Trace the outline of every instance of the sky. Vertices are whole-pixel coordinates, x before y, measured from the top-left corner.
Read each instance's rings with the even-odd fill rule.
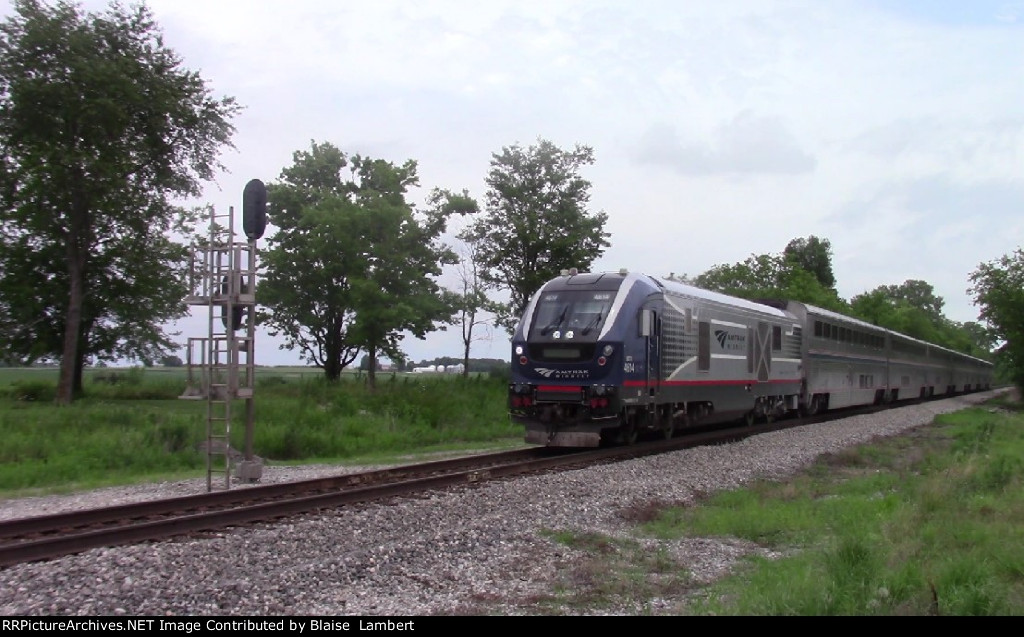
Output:
[[[780,254],[791,239],[813,236],[830,240],[838,292],[844,298],[916,278],[932,284],[951,321],[978,320],[968,289],[970,272],[1019,248],[1024,238],[1024,0],[618,0],[372,0],[148,0],[168,46],[206,79],[213,96],[234,96],[242,106],[232,148],[220,156],[227,169],[197,202],[240,211],[244,185],[253,177],[271,184],[313,140],[397,164],[416,160],[420,185],[409,198],[420,209],[432,188],[466,191],[483,203],[491,158],[505,147],[549,140],[567,151],[577,144],[592,147],[596,162],[580,171],[592,184],[588,211],[607,213],[610,246],[591,268],[695,276],[716,265],[738,263],[755,254]],[[419,339],[407,337],[402,347],[413,362],[462,354],[457,327]],[[298,355],[260,331],[254,360],[265,365],[298,363]],[[473,342],[472,357],[509,359],[509,340],[500,328]],[[206,309],[170,327],[186,336],[206,336]],[[10,15],[11,0],[0,0],[0,16]],[[89,1],[82,6],[101,11],[107,3]],[[454,288],[453,274],[441,282]]]

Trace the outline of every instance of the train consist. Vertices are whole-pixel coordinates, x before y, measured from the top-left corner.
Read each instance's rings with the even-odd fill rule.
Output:
[[[992,378],[991,363],[840,314],[798,302],[758,303],[642,274],[626,272],[582,273],[571,270],[545,284],[531,299],[513,337],[508,404],[513,421],[525,427],[526,442],[547,446],[594,447],[606,443],[632,444],[642,433],[671,437],[681,426],[772,419],[796,412],[811,414],[830,409],[989,389]]]

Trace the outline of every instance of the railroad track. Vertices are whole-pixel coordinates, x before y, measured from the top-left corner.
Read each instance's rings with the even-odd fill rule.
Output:
[[[302,481],[264,485],[92,509],[0,521],[0,567],[64,556],[92,549],[167,538],[273,520],[322,510],[455,487],[478,485],[488,481],[539,472],[562,470],[708,444],[722,444],[765,432],[853,415],[849,411],[806,419],[792,419],[725,429],[693,429],[672,439],[640,443],[629,446],[576,451],[561,449],[533,448],[493,453]]]

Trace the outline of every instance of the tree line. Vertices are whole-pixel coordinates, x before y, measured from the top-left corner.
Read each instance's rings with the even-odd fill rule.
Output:
[[[714,266],[705,272],[691,278],[671,274],[672,278],[704,288],[752,300],[773,299],[790,299],[804,302],[903,333],[909,336],[982,358],[990,358],[998,340],[997,333],[976,322],[958,322],[947,319],[943,313],[944,299],[936,295],[932,284],[922,280],[907,280],[899,284],[882,285],[846,300],[838,295],[832,265],[832,248],[829,239],[812,236],[792,239],[781,253],[754,255],[739,263]]]
[[[14,0],[13,14],[0,25],[0,360],[11,366],[56,360],[60,365],[57,403],[68,404],[81,393],[83,365],[127,358],[144,362],[165,359],[177,346],[161,326],[186,314],[188,253],[203,211],[174,205],[175,198],[195,196],[220,168],[219,153],[232,146],[233,120],[241,108],[232,97],[214,97],[203,79],[165,45],[161,31],[144,4],[92,13],[69,1]],[[492,154],[482,201],[465,190],[431,188],[422,209],[409,200],[409,189],[420,185],[415,160],[396,162],[346,152],[331,142],[313,140],[267,187],[268,217],[273,228],[261,257],[256,320],[332,381],[360,356],[406,364],[402,339],[450,328],[461,330],[464,366],[468,373],[472,343],[486,325],[511,331],[533,292],[564,268],[588,269],[610,244],[606,212],[590,210],[590,183],[581,172],[595,161],[593,149],[580,143],[566,150],[542,138],[531,145],[511,144]],[[953,323],[942,316],[943,301],[925,280],[884,286],[846,301],[836,295],[829,240],[812,236],[792,240],[780,254],[753,255],[741,264],[717,265],[695,277],[677,277],[700,286],[748,298],[791,298],[845,313],[924,339],[984,357],[992,348],[1014,382],[1023,383],[1024,352],[1024,255],[1018,252],[979,266],[970,278],[983,323]],[[457,270],[459,284],[448,290],[437,282],[446,266]],[[457,246],[446,242],[458,221]],[[366,369],[372,385],[375,366]]]

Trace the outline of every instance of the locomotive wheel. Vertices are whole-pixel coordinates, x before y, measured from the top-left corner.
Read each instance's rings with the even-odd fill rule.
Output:
[[[673,438],[675,431],[675,427],[674,420],[672,416],[671,410],[668,410],[660,416],[661,423],[660,430],[665,440],[669,440]]]
[[[618,429],[608,428],[601,431],[599,446],[603,448],[612,447],[620,444],[620,434]]]
[[[638,432],[635,426],[627,426],[621,430],[619,438],[620,444],[628,446],[635,444],[638,438]]]
[[[635,444],[638,438],[639,430],[634,416],[629,418],[619,429],[618,440],[619,444],[625,445],[627,446]]]
[[[807,407],[805,411],[806,415],[811,416],[817,415],[819,413],[821,406],[821,400],[820,395],[816,394],[812,396],[810,403]]]

